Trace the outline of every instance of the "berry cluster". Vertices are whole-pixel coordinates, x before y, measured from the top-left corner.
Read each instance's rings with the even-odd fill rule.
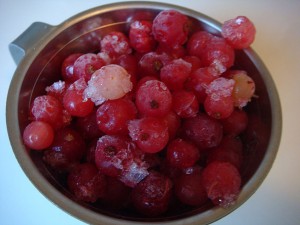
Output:
[[[215,204],[224,207],[232,205],[238,196],[241,185],[240,169],[243,162],[243,144],[239,136],[247,127],[248,117],[244,108],[255,93],[255,83],[245,70],[233,70],[235,49],[247,48],[254,41],[255,29],[252,23],[244,16],[225,22],[220,37],[202,30],[192,31],[190,18],[174,10],[164,10],[156,15],[153,20],[141,19],[133,19],[127,33],[112,31],[99,38],[99,49],[97,53],[74,53],[65,58],[61,66],[61,79],[47,87],[45,94],[35,98],[30,109],[29,123],[22,134],[25,146],[41,152],[45,163],[57,172],[67,176],[67,186],[77,200],[93,203],[99,201],[115,207],[134,207],[138,213],[148,216],[156,216],[165,213],[169,208],[170,202],[176,199],[181,204],[198,207],[210,201]]]

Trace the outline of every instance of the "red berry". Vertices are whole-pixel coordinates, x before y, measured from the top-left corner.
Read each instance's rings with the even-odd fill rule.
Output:
[[[144,160],[145,155],[138,149],[136,147],[131,141],[126,138],[121,136],[117,136],[105,135],[98,140],[97,145],[95,152],[95,161],[97,166],[101,172],[109,176],[118,178],[121,181],[126,185],[132,188],[148,175],[148,164]]]
[[[200,173],[193,173],[191,174],[184,174],[182,175],[176,180],[175,185],[175,194],[176,196],[182,203],[193,206],[200,206],[204,204],[208,199],[205,188],[204,187],[202,182],[201,175]]]
[[[68,87],[68,83],[67,85],[65,81],[58,80],[60,81],[55,82],[51,85],[46,87],[46,89],[47,95],[48,95],[52,96],[56,98],[62,102],[64,94]]]
[[[165,53],[149,52],[145,54],[144,54],[141,59],[140,59],[138,64],[139,68],[139,72],[140,76],[159,76],[160,71],[162,67],[171,61],[171,57],[167,54]]]
[[[164,120],[158,118],[152,117],[144,117],[144,118],[133,120],[130,121],[128,126],[129,134],[132,139],[142,151],[149,153],[155,153],[160,151],[167,145],[169,138],[168,128],[167,125]]]
[[[119,65],[125,69],[130,75],[130,81],[132,82],[133,86],[135,86],[137,82],[138,67],[137,63],[138,63],[137,57],[133,56],[135,55],[128,54],[124,54],[126,55],[122,55],[116,59],[115,63],[118,65]]]
[[[199,102],[203,103],[207,95],[206,93],[206,89],[209,84],[218,76],[215,70],[211,67],[204,67],[197,69],[191,73],[185,84],[185,89],[192,91],[196,96]]]
[[[199,159],[200,158],[200,154],[198,148],[191,143],[188,142],[182,139],[176,139],[172,141],[168,145],[167,149],[167,153],[166,158],[170,166],[172,166],[178,168],[185,168],[193,166]]]
[[[152,172],[135,187],[132,192],[132,200],[133,204],[137,211],[144,215],[149,216],[157,216],[162,214],[167,211],[169,204],[172,191],[172,183],[170,179],[161,174],[157,172]]]
[[[173,139],[176,135],[178,130],[179,130],[181,124],[181,120],[180,118],[175,112],[171,111],[164,117],[164,120],[166,123],[168,127],[169,139],[169,140]]]
[[[183,60],[191,64],[192,68],[191,66],[191,72],[192,72],[201,67],[202,67],[202,63],[200,59],[198,58],[200,57],[189,55],[187,55],[183,57]]]
[[[242,110],[238,109],[235,109],[231,114],[230,116],[222,120],[221,121],[221,122],[223,126],[223,130],[225,134],[233,136],[236,136],[242,133],[246,128],[248,124],[248,116],[246,112]]]
[[[204,149],[214,147],[220,144],[221,141],[223,136],[223,132],[221,123],[215,119],[214,119],[203,113],[199,113],[196,117],[190,118],[184,120],[183,125],[184,134],[201,149]]]
[[[183,90],[179,90],[172,93],[172,101],[173,103],[172,108],[176,114],[182,118],[186,118],[195,117],[197,114],[199,110],[199,104],[195,95],[193,92],[191,92]]]
[[[106,53],[113,59],[115,59],[124,54],[130,54],[132,51],[129,41],[127,37],[124,33],[116,31],[112,31],[104,36],[100,42],[100,48],[101,52],[105,52]]]
[[[203,56],[203,54],[207,46],[211,41],[212,38],[213,40],[213,35],[210,33],[206,31],[199,31],[192,34],[192,36],[188,39],[187,46],[187,50],[189,54],[189,55],[198,57],[201,59]]]
[[[179,12],[174,10],[166,10],[162,11],[157,15],[153,21],[153,26],[152,28],[153,34],[156,40],[161,43],[168,45],[172,47],[183,44],[186,42],[188,34],[188,30],[189,22],[187,16],[186,16]]]
[[[76,80],[73,84],[71,84],[70,86],[67,90],[63,98],[63,104],[65,108],[72,116],[83,117],[88,115],[93,111],[94,105],[94,104],[90,99],[86,99],[83,95],[87,85],[83,78]]]
[[[166,85],[162,82],[157,80],[150,80],[140,85],[136,93],[136,104],[137,108],[141,114],[149,116],[161,117],[166,115],[166,114],[170,112],[172,105],[172,97],[170,92]]]
[[[100,137],[103,133],[99,130],[97,123],[96,114],[96,110],[94,109],[90,114],[84,117],[79,117],[77,118],[75,123],[76,127],[80,132],[85,139],[90,140]]]
[[[95,54],[93,53],[86,53],[77,58],[75,62],[73,67],[74,73],[72,80],[76,81],[77,80],[81,78],[85,78],[83,79],[87,82],[91,77],[94,72],[99,69],[106,64],[104,60],[103,60]]]
[[[156,43],[152,34],[152,22],[144,20],[140,21],[137,20],[132,23],[131,22],[129,33],[129,40],[132,47],[138,52],[142,53],[146,53],[151,51],[155,49]]]
[[[202,181],[205,188],[208,196],[216,206],[217,205],[224,207],[229,207],[234,203],[238,196],[240,190],[241,182],[241,177],[237,169],[232,164],[225,162],[221,162],[217,161],[209,164],[204,168],[202,175]]]
[[[97,109],[97,123],[100,130],[107,134],[127,134],[128,130],[127,126],[129,120],[135,119],[137,114],[137,110],[134,104],[131,100],[125,99],[121,99],[111,100],[104,103]]]
[[[207,159],[207,163],[209,163],[215,161],[228,162],[235,166],[238,169],[242,168],[241,167],[243,155],[243,146],[241,140],[237,138],[229,136],[225,136],[222,140],[219,146],[218,146],[214,148],[209,151]]]
[[[78,77],[74,75],[74,64],[77,59],[82,55],[84,54],[80,53],[74,53],[65,58],[64,60],[61,67],[61,71],[62,77],[64,80],[65,81],[71,83],[75,82],[78,78]]]
[[[32,149],[37,150],[42,150],[48,147],[52,144],[54,137],[54,133],[53,129],[48,123],[41,121],[34,121],[27,125],[23,133],[23,140],[26,146]]]
[[[222,35],[231,46],[237,49],[239,49],[248,48],[253,42],[255,38],[256,30],[254,24],[247,17],[243,16],[239,16],[237,17],[224,22],[222,26]]]
[[[104,197],[106,191],[107,185],[106,177],[100,173],[94,164],[88,163],[83,164],[79,164],[74,167],[70,172],[67,179],[68,187],[73,194],[74,194],[76,199],[87,202],[96,202],[100,198]]]
[[[54,97],[49,95],[43,95],[35,98],[31,109],[31,112],[33,116],[34,120],[43,121],[49,123],[54,129],[60,128],[64,125],[63,118],[63,107],[60,101]]]
[[[161,71],[160,72],[160,77],[161,81],[165,83],[168,88],[172,91],[177,90],[179,90],[183,88],[184,83],[189,76],[191,71],[191,64],[181,59],[175,59],[166,65],[162,67]]]
[[[51,145],[44,153],[43,160],[53,168],[58,171],[61,172],[70,170],[74,165],[79,163],[79,162],[83,157],[86,152],[86,148],[85,143],[80,133],[79,133],[73,129],[67,127],[59,130],[55,133],[54,139]]]

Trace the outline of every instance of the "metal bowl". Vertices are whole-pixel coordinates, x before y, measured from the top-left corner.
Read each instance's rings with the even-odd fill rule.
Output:
[[[11,54],[18,65],[10,86],[7,98],[7,125],[9,136],[14,153],[23,170],[31,181],[48,199],[67,212],[88,223],[95,224],[199,224],[208,224],[221,218],[233,211],[246,201],[259,187],[267,175],[276,156],[280,140],[282,125],[281,110],[279,98],[271,76],[261,60],[252,49],[248,49],[236,51],[236,58],[235,69],[243,68],[250,74],[256,84],[256,93],[259,97],[253,100],[246,109],[249,115],[249,125],[243,137],[244,145],[245,162],[242,171],[242,189],[235,205],[225,209],[208,204],[200,208],[181,208],[160,217],[150,218],[143,217],[123,210],[109,210],[104,207],[97,207],[87,204],[73,201],[71,195],[64,185],[53,174],[41,160],[41,155],[26,148],[22,141],[22,134],[25,127],[28,123],[29,106],[34,98],[43,93],[46,86],[59,79],[59,69],[63,59],[72,52],[92,52],[98,48],[98,37],[112,30],[125,31],[128,27],[128,22],[132,16],[138,14],[154,16],[161,10],[173,8],[189,16],[193,22],[194,29],[201,29],[219,35],[221,24],[201,13],[174,5],[150,2],[124,2],[106,5],[91,9],[74,16],[57,26],[53,26],[43,23],[34,23],[10,45]]]

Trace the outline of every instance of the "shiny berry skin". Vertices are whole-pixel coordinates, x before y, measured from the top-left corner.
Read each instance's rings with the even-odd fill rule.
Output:
[[[59,100],[52,96],[48,95],[42,95],[35,98],[33,104],[31,108],[31,113],[33,117],[34,120],[43,121],[48,123],[55,129],[62,127],[64,125],[63,118],[63,108],[62,104]]]
[[[223,136],[223,132],[221,123],[218,120],[214,119],[203,113],[199,113],[196,117],[190,118],[185,119],[182,126],[184,131],[185,136],[189,139],[194,143],[201,149],[204,149],[214,147],[220,144],[221,141]]]
[[[169,138],[168,127],[165,121],[162,119],[154,117],[144,117],[140,119],[130,120],[128,126],[129,134],[132,139],[137,145],[141,150],[147,153],[155,153],[160,151],[167,145]]]
[[[179,45],[181,45],[185,43],[187,39],[189,28],[188,30],[189,24],[189,22],[187,17],[181,13],[177,11],[170,9],[171,10],[166,10],[162,11],[157,15],[153,21],[153,25],[152,30],[154,37],[158,42],[165,44],[172,47]]]
[[[199,160],[200,156],[200,154],[198,148],[194,145],[182,139],[175,139],[169,143],[167,149],[167,153],[166,158],[170,166],[176,167],[177,168],[187,168],[192,166]]]
[[[125,69],[130,75],[130,81],[132,82],[133,86],[135,86],[137,82],[138,66],[138,62],[137,57],[131,54],[124,54],[117,58],[115,61],[116,64],[119,65]]]
[[[207,46],[213,38],[213,35],[210,33],[206,31],[198,31],[194,33],[193,33],[189,39],[188,38],[187,47],[188,54],[192,56],[196,56],[200,58],[201,59],[204,52]]]
[[[86,53],[77,58],[75,62],[74,63],[73,69],[74,71],[73,79],[71,80],[77,80],[81,78],[85,78],[83,79],[87,82],[91,77],[94,72],[99,69],[106,64],[104,60],[103,60],[95,54],[93,53]]]
[[[244,16],[239,16],[235,18],[225,21],[222,26],[222,35],[229,44],[234,48],[239,49],[248,48],[253,42],[255,38],[256,30],[254,25],[250,20],[250,19]]]
[[[175,113],[182,118],[186,118],[195,117],[197,114],[199,110],[199,104],[197,99],[194,93],[189,91],[181,90],[180,90],[172,93],[172,99],[173,105],[172,103],[172,108]]]
[[[107,184],[106,177],[100,173],[94,164],[88,163],[79,164],[74,167],[70,172],[68,176],[67,181],[68,187],[75,197],[75,199],[83,201],[92,203],[96,201],[104,196],[106,192]]]
[[[152,51],[153,51],[156,46],[156,42],[152,34],[152,22],[144,20],[141,21],[137,20],[132,23],[131,22],[129,33],[129,40],[131,45],[137,52],[142,53],[146,53]]]
[[[144,215],[151,217],[157,216],[162,214],[167,211],[169,204],[172,192],[172,181],[167,177],[157,172],[151,172],[148,176],[137,185],[132,191],[132,201],[134,206],[137,211]]]
[[[180,175],[178,179],[176,179],[175,185],[174,192],[177,198],[183,203],[187,205],[194,206],[200,206],[207,202],[208,198],[204,187],[202,181],[201,173],[193,173],[191,174],[184,174]]]
[[[72,84],[70,86],[66,91],[66,92],[63,98],[63,103],[64,107],[72,116],[83,117],[87,116],[88,115],[92,112],[94,107],[94,103],[89,99],[86,99],[83,95],[84,91],[87,86],[86,81],[82,78],[76,81]]]
[[[129,54],[133,51],[132,50],[130,46],[129,40],[125,34],[121,32],[116,31],[112,31],[104,36],[100,42],[100,51],[103,52],[107,53],[112,59],[115,59],[124,54]]]
[[[191,64],[187,62],[182,59],[176,59],[167,64],[168,65],[163,66],[160,72],[160,78],[162,82],[164,82],[169,89],[171,91],[183,89],[184,83],[189,76],[191,71]]]
[[[99,129],[103,132],[107,134],[128,134],[128,128],[127,130],[128,121],[136,118],[137,114],[137,110],[134,104],[131,100],[124,98],[120,99],[105,101],[102,105],[101,104],[97,110],[97,122]]]
[[[170,112],[172,105],[172,97],[170,92],[166,85],[162,82],[158,80],[149,80],[139,86],[138,90],[136,92],[136,105],[138,110],[141,114],[149,116],[160,117],[164,116],[168,113]]]
[[[23,133],[23,140],[25,144],[25,145],[31,149],[38,150],[42,150],[48,147],[52,144],[54,137],[54,131],[52,127],[47,123],[42,121],[34,121],[29,124],[26,127]]]
[[[231,164],[232,163],[215,161],[207,165],[204,169],[202,175],[202,181],[207,193],[209,199],[215,204],[225,208],[233,205],[237,198],[240,191],[241,181],[241,177],[239,172],[236,167]]]
[[[248,121],[248,115],[244,110],[240,109],[235,109],[231,114],[230,116],[220,121],[222,122],[224,134],[232,136],[237,136],[247,129]]]
[[[86,146],[82,136],[79,132],[71,128],[67,127],[57,131],[55,134],[54,139],[51,145],[48,149],[44,151],[43,160],[54,169],[59,172],[63,172],[68,171],[76,164],[81,160],[86,152]]]
[[[81,53],[74,53],[65,58],[64,60],[61,67],[61,74],[64,81],[67,82],[71,83],[75,82],[78,78],[78,77],[74,75],[74,64],[77,59],[82,55],[84,55]]]

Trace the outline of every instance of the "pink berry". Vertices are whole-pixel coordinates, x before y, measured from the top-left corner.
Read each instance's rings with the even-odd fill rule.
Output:
[[[141,150],[147,153],[155,153],[160,151],[167,145],[169,138],[168,128],[167,125],[164,120],[158,118],[152,117],[145,117],[140,119],[130,120],[128,126],[129,134],[132,139],[137,145]]]
[[[34,121],[27,125],[23,133],[23,140],[26,146],[32,149],[37,150],[42,150],[48,147],[52,144],[54,137],[54,133],[53,129],[48,123],[41,121]]]
[[[248,123],[248,117],[247,113],[243,110],[241,109],[235,109],[231,114],[230,116],[222,120],[221,121],[221,122],[223,126],[223,130],[225,134],[233,136],[236,136],[240,134],[244,131],[246,130]]]
[[[239,49],[248,48],[253,42],[255,38],[256,30],[254,24],[247,17],[243,16],[237,16],[239,17],[225,21],[223,25],[222,26],[222,35],[231,46],[237,49]]]

